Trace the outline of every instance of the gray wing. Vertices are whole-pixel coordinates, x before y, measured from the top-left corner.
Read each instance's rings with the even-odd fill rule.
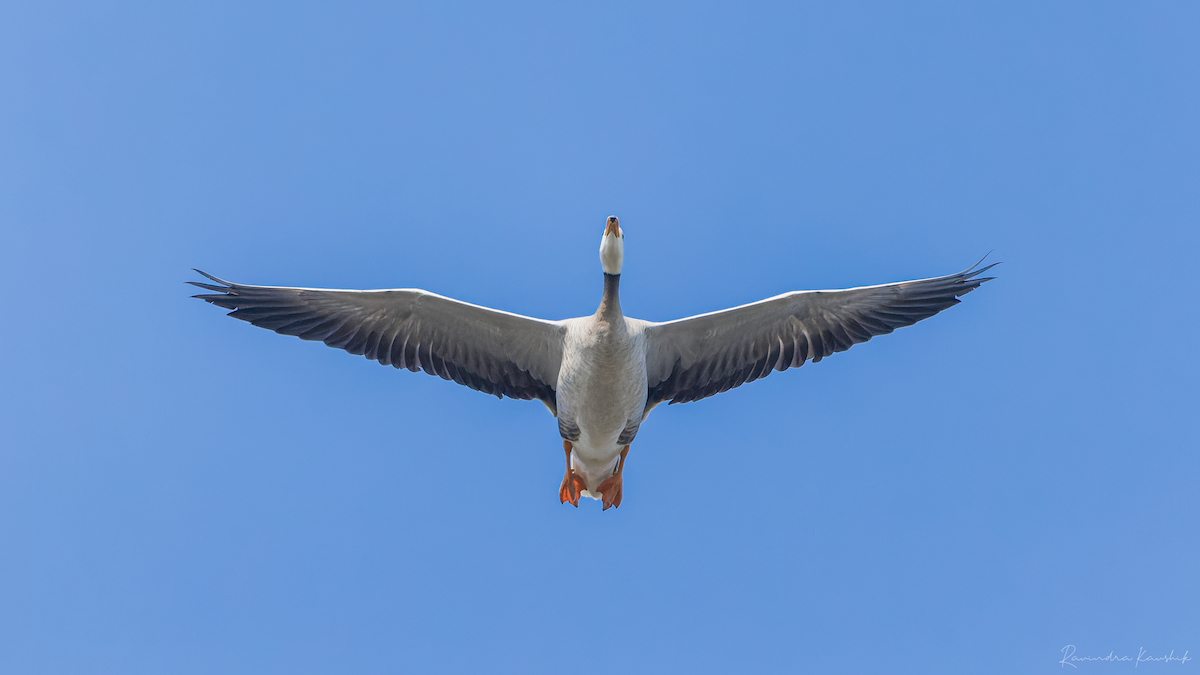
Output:
[[[959,302],[957,298],[995,277],[978,277],[995,264],[980,268],[976,266],[957,274],[921,280],[841,290],[792,292],[747,305],[664,323],[649,323],[645,328],[648,386],[647,412],[660,402],[681,403],[702,399],[769,375],[774,370],[780,371],[800,366],[810,358],[814,363],[829,355],[933,315]]]
[[[279,333],[318,341],[393,367],[425,372],[498,397],[542,400],[552,412],[556,412],[556,384],[561,361],[564,330],[562,324],[486,308],[416,289],[361,291],[258,286],[231,283],[196,270],[216,283],[187,282],[215,293],[193,296],[232,311],[228,315]]]

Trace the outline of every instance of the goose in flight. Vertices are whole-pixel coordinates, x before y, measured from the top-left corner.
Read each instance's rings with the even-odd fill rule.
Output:
[[[623,232],[616,216],[608,217],[599,251],[605,281],[598,310],[588,317],[549,321],[474,305],[418,289],[372,290],[336,290],[245,285],[229,282],[196,270],[214,283],[188,282],[212,293],[193,296],[232,311],[228,315],[279,333],[317,341],[398,369],[420,370],[494,396],[541,401],[556,416],[567,465],[558,498],[577,507],[580,496],[601,500],[604,510],[621,504],[623,467],[632,441],[651,410],[661,402],[680,403],[702,399],[783,370],[812,362],[938,313],[992,277],[980,277],[995,264],[941,277],[840,290],[791,292],[746,305],[662,323],[624,317],[618,295],[623,258]]]

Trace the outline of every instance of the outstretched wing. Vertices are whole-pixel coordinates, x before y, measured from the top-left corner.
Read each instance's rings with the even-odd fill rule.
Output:
[[[541,400],[556,413],[556,383],[561,362],[564,327],[560,322],[551,322],[469,304],[417,289],[361,291],[258,286],[231,283],[196,270],[216,283],[187,282],[215,293],[193,296],[233,311],[228,315],[277,332],[319,342],[396,367],[425,372],[498,397]]]
[[[663,323],[650,323],[645,330],[648,384],[647,410],[661,402],[680,403],[702,399],[769,375],[772,371],[801,366],[808,358],[815,362],[829,355],[933,315],[959,302],[957,298],[995,277],[979,277],[996,264],[980,268],[976,266],[957,274],[920,280],[841,290],[792,292],[747,305]]]

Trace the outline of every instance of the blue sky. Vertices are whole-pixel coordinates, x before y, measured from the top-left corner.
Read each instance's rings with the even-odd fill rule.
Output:
[[[0,670],[13,673],[544,672],[594,668],[624,672],[1062,673],[1061,650],[1071,643],[1081,656],[1200,653],[1197,496],[1195,255],[1200,208],[1200,11],[1194,3],[343,3],[66,3],[41,0],[0,6],[0,274],[6,294],[0,375]],[[497,399],[239,323],[189,296],[192,266],[243,283],[353,288],[419,287],[472,302],[549,319],[590,314],[600,297],[598,241],[607,215],[620,215],[627,237],[621,304],[635,317],[666,321],[798,289],[863,285],[954,273],[991,251],[999,276],[946,313],[830,358],[701,402],[655,410],[631,449],[620,510],[557,503],[563,457],[555,423],[540,404]],[[1113,673],[1130,665],[1086,662],[1076,672]]]

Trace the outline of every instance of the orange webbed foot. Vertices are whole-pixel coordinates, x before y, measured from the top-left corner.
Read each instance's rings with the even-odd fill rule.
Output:
[[[586,489],[586,483],[580,476],[574,473],[571,464],[571,455],[573,447],[570,441],[564,439],[564,447],[566,463],[566,468],[564,478],[559,491],[560,503],[570,502],[573,506],[578,507],[578,501],[582,490]]]
[[[619,507],[621,503],[623,483],[622,476],[624,463],[630,446],[626,445],[620,454],[620,458],[613,475],[601,482],[597,489],[601,494],[601,498],[603,506],[601,510],[606,510],[611,507]]]
[[[578,507],[578,501],[582,490],[586,489],[586,485],[583,479],[568,469],[559,490],[560,503],[570,502],[572,506]]]
[[[602,510],[606,510],[611,507],[620,507],[622,496],[622,477],[619,472],[601,482],[598,487],[603,505]]]

